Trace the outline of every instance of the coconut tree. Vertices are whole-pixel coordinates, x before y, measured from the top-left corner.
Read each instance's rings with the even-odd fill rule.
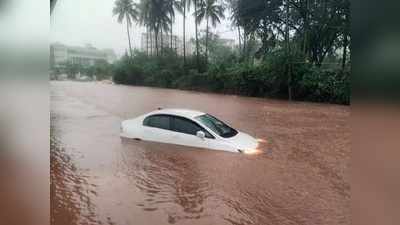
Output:
[[[175,15],[174,10],[174,4],[173,0],[156,0],[157,4],[155,9],[155,16],[157,27],[157,28],[161,34],[161,49],[163,54],[164,50],[164,36],[168,36],[168,31],[169,33],[172,29],[172,25],[174,16]],[[167,42],[168,44],[168,40],[167,38]]]
[[[200,2],[198,10],[196,11],[196,15],[197,21],[199,24],[204,20],[206,20],[206,49],[205,53],[206,57],[206,61],[208,64],[208,51],[209,31],[209,21],[214,28],[217,24],[221,22],[220,20],[225,18],[224,14],[224,10],[225,10],[224,6],[218,3],[218,0],[202,0],[204,1]]]
[[[195,32],[196,48],[196,57],[197,65],[197,69],[199,69],[199,48],[198,31],[198,17],[196,15],[197,10],[198,6],[200,0],[193,0],[194,6],[194,10],[195,10],[194,14],[195,20]]]
[[[239,10],[239,0],[227,0],[228,3],[230,8],[231,13],[230,18],[231,22],[231,26],[237,28],[239,45],[239,54],[241,54],[242,48],[242,41],[241,28]]]
[[[152,55],[152,39],[151,35],[152,31],[150,26],[149,21],[148,15],[149,11],[148,6],[149,8],[149,1],[145,1],[141,0],[139,4],[138,3],[139,15],[139,23],[140,25],[145,27],[147,35],[146,36],[146,47],[147,55],[149,55],[149,43],[150,45],[150,55]],[[150,37],[150,44],[149,41],[149,35]]]
[[[137,7],[137,5],[131,0],[116,0],[115,5],[113,9],[113,16],[117,16],[118,22],[122,24],[124,20],[126,21],[127,29],[128,40],[129,44],[130,55],[132,58],[132,48],[130,36],[130,32],[129,28],[132,26],[133,22],[134,22],[138,21],[139,17],[139,13]]]
[[[181,8],[183,16],[183,53],[184,67],[186,64],[186,15],[187,11],[189,11],[193,0],[181,0]]]
[[[175,10],[176,10],[181,13],[182,13],[182,5],[180,0],[168,0],[167,3],[167,9],[170,19],[170,25],[169,29],[170,33],[170,48],[173,49],[173,23],[175,20],[175,15],[176,17]]]
[[[50,0],[50,14],[52,14],[54,8],[57,2],[57,0]]]
[[[154,32],[155,40],[155,46],[157,57],[160,51],[159,40],[159,36],[161,32],[161,50],[163,46],[162,33],[164,31],[168,32],[171,21],[169,9],[170,5],[168,1],[162,0],[141,0],[140,5],[140,20],[141,24],[147,26],[150,32]]]

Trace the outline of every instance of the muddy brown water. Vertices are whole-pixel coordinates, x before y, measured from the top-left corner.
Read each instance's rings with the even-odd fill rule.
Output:
[[[334,105],[306,103],[291,103],[284,101],[152,88],[121,86],[96,83],[51,82],[51,223],[58,225],[91,224],[197,224],[201,225],[280,224],[350,224],[350,185],[349,181],[350,145],[349,107]],[[262,153],[257,155],[246,155],[163,144],[131,141],[119,138],[120,121],[132,118],[153,110],[159,107],[170,108],[188,108],[207,112],[224,120],[236,128],[266,141],[262,146]]]

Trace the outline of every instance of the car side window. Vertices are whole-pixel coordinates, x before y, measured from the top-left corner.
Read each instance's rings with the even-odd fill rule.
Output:
[[[198,131],[202,131],[206,134],[206,138],[210,138],[213,139],[214,137],[207,131],[203,128],[198,125],[194,122],[184,118],[178,117],[173,117],[172,127],[175,132],[183,133],[192,135],[196,135]]]
[[[161,115],[155,115],[147,117],[144,121],[142,125],[146,126],[163,129],[167,130],[171,130],[170,117],[171,116]]]

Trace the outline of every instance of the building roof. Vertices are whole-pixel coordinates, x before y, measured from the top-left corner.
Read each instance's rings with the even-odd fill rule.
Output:
[[[80,54],[86,54],[100,57],[104,57],[109,55],[112,56],[116,56],[116,55],[113,49],[108,48],[106,49],[98,49],[94,47],[90,44],[86,44],[85,46],[71,46],[65,45],[59,42],[56,42],[50,45],[57,48],[64,48],[70,53],[75,54],[73,53]]]

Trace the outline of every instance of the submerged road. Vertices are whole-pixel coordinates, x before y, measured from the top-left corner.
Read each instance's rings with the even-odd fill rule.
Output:
[[[350,205],[350,108],[346,106],[308,103],[291,103],[284,101],[162,89],[64,81],[51,83],[51,223],[57,225],[94,224],[138,225],[189,224],[197,225],[282,224],[322,224],[326,225],[351,224]],[[155,110],[159,107],[196,109],[212,114],[238,129],[264,140],[262,155],[246,155],[161,144],[123,140],[119,137],[120,121]]]

